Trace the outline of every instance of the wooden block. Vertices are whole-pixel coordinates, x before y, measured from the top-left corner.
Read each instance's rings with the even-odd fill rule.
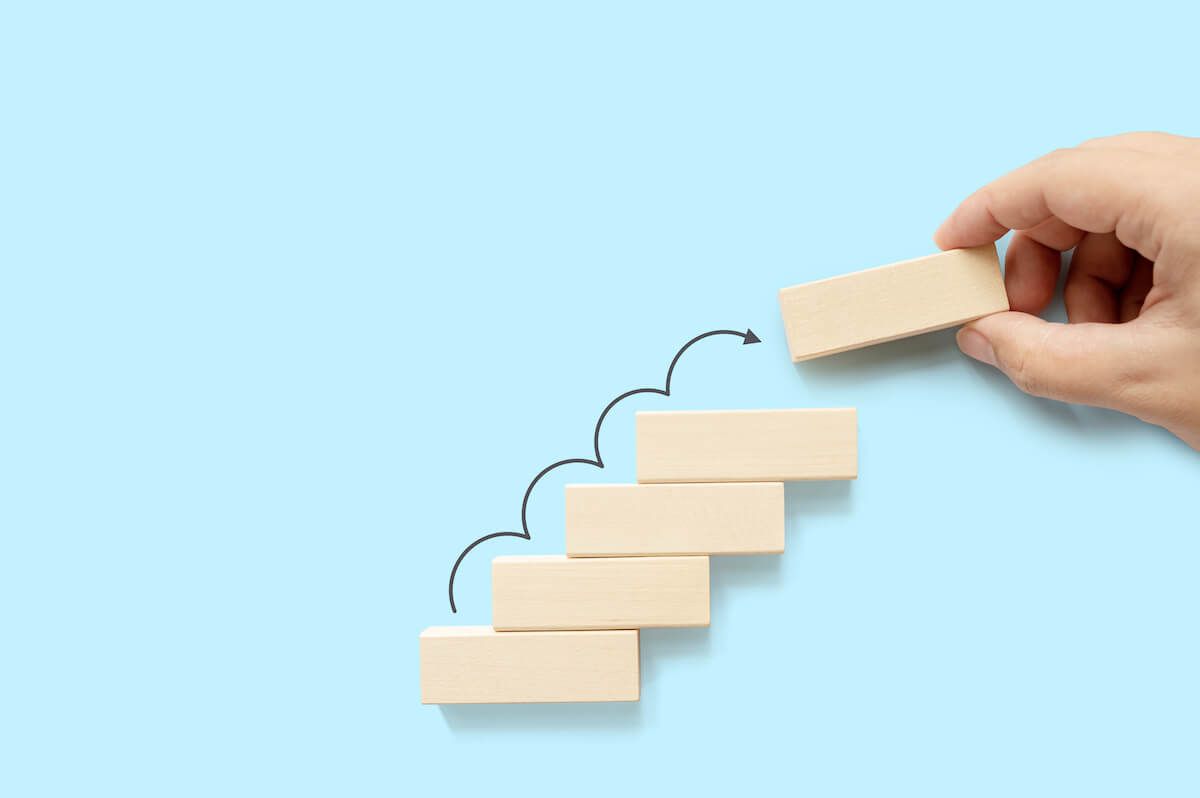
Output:
[[[853,479],[857,477],[857,414],[854,408],[836,409],[799,409],[744,411],[643,412],[636,414],[637,476],[640,483],[682,482],[753,482],[833,479]]]
[[[709,622],[709,562],[707,557],[567,558],[561,555],[541,556],[506,556],[493,559],[493,625],[497,630],[628,629],[645,627],[708,626]]]
[[[994,243],[975,248],[955,250],[782,289],[780,303],[791,357],[797,362],[954,326],[990,314],[1010,309]]]
[[[785,510],[783,483],[704,483],[700,484],[574,485],[566,486],[566,545],[568,557],[759,554],[780,553],[784,550]]]
[[[640,690],[638,631],[634,630],[573,632],[496,632],[489,626],[430,627],[420,634],[420,661],[422,704],[638,701]]]

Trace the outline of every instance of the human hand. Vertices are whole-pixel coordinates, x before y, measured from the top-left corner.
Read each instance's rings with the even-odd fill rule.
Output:
[[[980,319],[960,329],[957,339],[963,353],[1000,369],[1022,390],[1033,395],[1119,410],[1165,428],[1200,450],[1200,140],[1157,133],[1133,133],[1089,141],[1075,148],[1055,151],[985,186],[965,200],[936,231],[935,242],[943,249],[984,245],[1015,229],[1006,254],[1005,282],[1012,310]],[[1073,248],[1064,297],[1070,324],[1050,323],[1036,317],[1051,301],[1060,271],[1060,254]]]

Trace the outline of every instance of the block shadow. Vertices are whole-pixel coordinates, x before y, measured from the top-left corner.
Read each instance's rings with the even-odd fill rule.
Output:
[[[1171,437],[1166,431],[1145,423],[1134,417],[1116,411],[1080,405],[1076,405],[1028,395],[1019,390],[1001,373],[988,365],[971,361],[966,366],[978,381],[980,388],[1001,397],[1005,406],[1015,413],[1028,415],[1036,422],[1052,427],[1058,432],[1095,441],[1103,440],[1105,445],[1150,434]]]
[[[497,734],[534,733],[549,730],[569,732],[609,733],[626,732],[644,725],[649,711],[647,698],[664,676],[667,662],[674,658],[707,656],[711,649],[709,627],[645,629],[640,632],[641,689],[642,699],[636,702],[535,704],[440,705],[439,709],[446,724],[457,736],[485,736]]]
[[[783,555],[750,555],[744,556],[713,557],[710,562],[710,582],[711,624],[719,624],[730,616],[732,603],[738,593],[749,589],[760,590],[777,589],[783,578]]]
[[[614,731],[635,728],[643,722],[644,710],[640,702],[601,703],[441,705],[439,709],[446,724],[456,735],[470,736],[505,735],[516,733],[530,733],[548,730],[569,731]]]
[[[956,330],[952,328],[885,343],[793,364],[799,377],[833,384],[859,382],[866,376],[880,378],[937,367],[961,358],[954,339]]]
[[[789,535],[793,530],[793,526],[815,518],[849,515],[853,510],[852,491],[854,480],[832,480],[828,481],[795,482],[785,484],[786,519]]]

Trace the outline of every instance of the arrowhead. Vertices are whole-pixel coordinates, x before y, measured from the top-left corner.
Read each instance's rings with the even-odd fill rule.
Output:
[[[745,332],[743,345],[748,345],[760,343],[761,339],[750,329]]]

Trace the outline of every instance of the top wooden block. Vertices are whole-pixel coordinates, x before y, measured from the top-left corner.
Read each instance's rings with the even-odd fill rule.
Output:
[[[637,477],[639,483],[752,482],[852,479],[857,478],[857,414],[854,408],[827,409],[645,412],[636,413]]]
[[[782,289],[780,303],[792,360],[798,362],[958,325],[989,314],[1010,309],[994,243],[980,247],[955,250]]]

